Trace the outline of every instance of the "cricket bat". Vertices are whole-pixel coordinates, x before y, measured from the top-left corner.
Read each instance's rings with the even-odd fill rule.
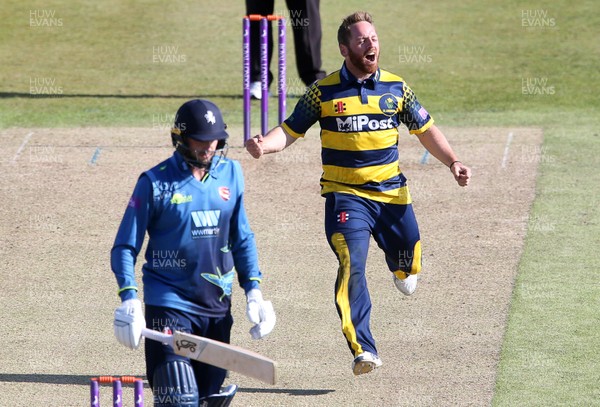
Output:
[[[170,346],[176,354],[224,369],[233,371],[273,385],[276,381],[276,362],[255,352],[233,345],[203,337],[176,331],[172,335],[149,329],[144,327],[142,334],[145,338],[157,341]]]

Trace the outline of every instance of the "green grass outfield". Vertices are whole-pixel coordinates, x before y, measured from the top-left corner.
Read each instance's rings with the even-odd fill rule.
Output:
[[[521,160],[539,156],[541,171],[509,317],[493,402],[495,406],[599,405],[600,395],[600,278],[598,272],[600,261],[600,188],[600,86],[600,6],[596,0],[540,2],[466,0],[460,4],[445,0],[432,3],[379,1],[370,6],[382,45],[381,66],[405,77],[426,107],[442,126],[532,126],[544,128],[545,140],[540,152],[520,152]],[[187,99],[200,96],[210,98],[220,105],[230,125],[241,126],[241,19],[244,2],[204,1],[22,1],[6,0],[0,10],[0,127],[167,126],[178,106]],[[342,16],[364,7],[364,3],[354,0],[342,2],[322,1],[324,67],[328,72],[339,68],[341,61],[334,36]],[[288,111],[304,88],[296,75],[291,33],[288,29]],[[276,1],[276,11],[286,13],[285,2]]]

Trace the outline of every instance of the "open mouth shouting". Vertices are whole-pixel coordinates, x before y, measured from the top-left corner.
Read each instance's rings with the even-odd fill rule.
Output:
[[[365,58],[368,62],[369,63],[376,63],[377,61],[377,54],[375,49],[371,49],[365,54]]]
[[[378,65],[378,53],[376,48],[372,48],[364,53],[360,53],[352,51],[349,52],[349,59],[352,65],[359,71],[363,74],[369,75],[374,73],[377,69]]]

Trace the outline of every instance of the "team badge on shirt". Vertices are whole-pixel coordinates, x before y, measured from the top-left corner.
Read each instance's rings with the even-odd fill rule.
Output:
[[[337,222],[340,223],[346,223],[348,220],[350,216],[349,212],[343,211],[337,214]]]
[[[221,186],[223,187],[219,187],[218,190],[220,196],[224,201],[228,201],[230,198],[230,189],[227,187]]]
[[[381,96],[379,102],[379,106],[383,114],[390,117],[396,114],[398,110],[398,103],[397,99],[394,95],[390,93],[386,93]]]

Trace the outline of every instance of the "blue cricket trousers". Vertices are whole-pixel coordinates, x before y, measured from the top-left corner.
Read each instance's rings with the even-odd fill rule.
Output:
[[[325,195],[325,230],[328,241],[338,260],[339,265],[335,288],[335,303],[341,322],[343,334],[353,355],[357,356],[366,351],[378,354],[370,328],[371,303],[365,273],[368,250],[371,236],[383,251],[390,271],[402,278],[421,271],[421,249],[419,229],[411,204],[404,205],[388,204],[371,200],[350,194],[333,192]]]
[[[154,306],[145,304],[145,315],[147,328],[162,331],[166,328],[205,337],[226,343],[230,343],[230,335],[233,319],[230,314],[220,318],[205,317],[174,309],[165,307]],[[200,398],[219,392],[222,384],[226,377],[227,371],[208,364],[197,362],[176,354],[169,346],[150,340],[145,340],[146,372],[150,387],[153,388],[154,370],[163,363],[176,360],[185,360],[191,363],[196,381]]]

